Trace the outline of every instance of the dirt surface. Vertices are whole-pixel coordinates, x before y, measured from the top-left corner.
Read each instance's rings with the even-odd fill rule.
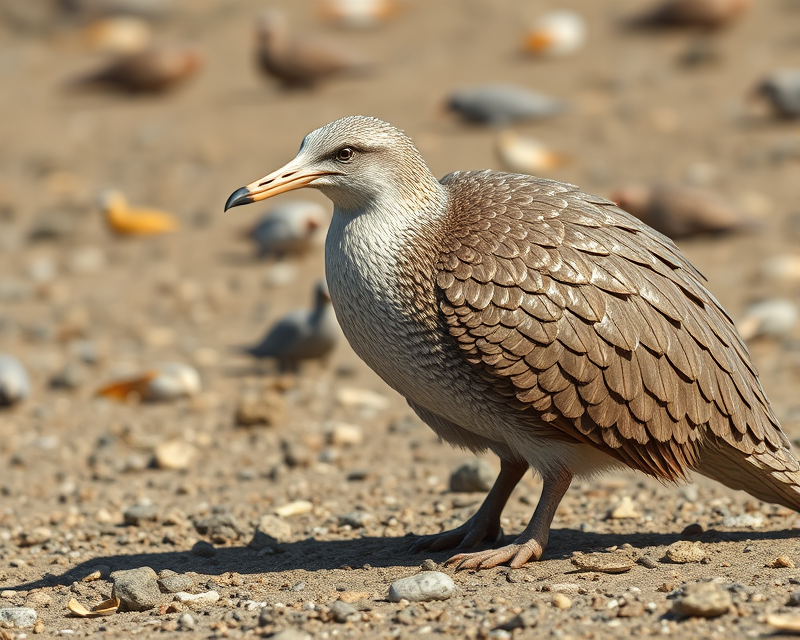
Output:
[[[620,183],[710,175],[709,184],[759,222],[757,230],[735,236],[686,240],[680,244],[735,319],[754,300],[778,295],[797,300],[798,280],[768,280],[759,275],[763,261],[778,254],[798,255],[798,124],[774,119],[744,98],[764,71],[800,64],[799,3],[788,0],[759,0],[741,22],[709,41],[716,60],[694,68],[678,62],[697,39],[691,34],[635,34],[619,28],[620,19],[645,6],[633,0],[576,0],[570,4],[589,20],[590,38],[582,52],[565,60],[537,61],[518,54],[523,25],[552,3],[487,0],[408,0],[397,17],[377,30],[351,33],[324,25],[310,2],[280,2],[296,28],[341,41],[377,62],[371,76],[335,81],[315,91],[287,92],[255,73],[251,25],[261,1],[184,0],[156,29],[158,40],[197,43],[207,56],[203,71],[172,95],[157,97],[65,92],[64,83],[105,59],[76,47],[71,29],[50,22],[46,11],[4,13],[0,41],[0,351],[17,356],[32,374],[33,394],[18,407],[0,414],[0,607],[31,606],[40,620],[35,632],[66,635],[237,637],[296,629],[316,637],[562,637],[586,638],[682,634],[686,637],[756,637],[771,633],[765,616],[782,611],[800,581],[795,514],[702,479],[689,487],[667,487],[635,474],[575,480],[557,512],[545,558],[522,569],[453,573],[456,593],[447,601],[410,604],[386,601],[390,583],[448,558],[448,553],[411,555],[409,536],[452,528],[473,513],[485,494],[448,492],[449,473],[471,457],[441,443],[342,341],[328,364],[311,363],[299,376],[278,380],[229,348],[256,340],[270,323],[291,309],[309,306],[313,282],[323,274],[322,248],[279,265],[259,260],[241,234],[265,209],[257,206],[221,213],[230,192],[288,162],[307,132],[339,116],[358,113],[384,118],[408,132],[437,176],[456,169],[501,168],[494,154],[494,130],[465,126],[439,109],[451,87],[491,81],[516,82],[571,101],[572,109],[560,117],[520,127],[573,159],[548,175],[605,196]],[[217,591],[217,603],[172,605],[169,593],[151,610],[88,619],[70,617],[66,604],[72,597],[91,607],[111,594],[109,572],[146,566],[190,575],[194,593]],[[119,404],[94,396],[99,385],[165,361],[184,361],[200,369],[204,389],[197,397],[162,404]],[[797,332],[749,345],[763,384],[790,439],[800,435]],[[117,239],[108,232],[94,204],[98,190],[120,188],[131,201],[175,212],[181,232],[151,239]],[[670,611],[684,584],[714,579],[733,601],[719,618],[681,618]],[[294,501],[310,501],[307,512],[285,517],[291,533],[259,550],[248,545],[261,516]],[[515,491],[503,515],[506,534],[522,530],[538,500],[539,482],[528,476]],[[243,396],[255,394],[272,400],[272,426],[237,427],[233,416]],[[621,575],[576,568],[571,555],[611,549],[632,567]],[[166,441],[190,460],[185,469],[160,469],[152,457]],[[685,538],[703,560],[684,564],[667,560],[667,547]],[[336,623],[330,607],[340,597],[358,610]],[[51,389],[50,380],[72,366],[72,389]],[[362,391],[355,405],[341,394],[350,388]],[[31,629],[6,629],[3,638],[31,634]],[[330,204],[316,192],[295,196]],[[213,538],[214,552],[194,547]],[[522,611],[517,631],[506,623]],[[100,579],[82,582],[100,566]]]

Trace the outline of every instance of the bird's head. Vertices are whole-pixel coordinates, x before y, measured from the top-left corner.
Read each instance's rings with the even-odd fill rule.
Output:
[[[235,191],[228,199],[224,210],[265,199],[289,191],[305,187],[318,189],[331,199],[340,212],[361,212],[391,202],[395,208],[421,208],[430,198],[439,196],[441,187],[429,171],[422,158],[407,136],[389,124],[374,118],[361,116],[351,116],[330,123],[308,134],[305,138],[295,158],[278,170]]]

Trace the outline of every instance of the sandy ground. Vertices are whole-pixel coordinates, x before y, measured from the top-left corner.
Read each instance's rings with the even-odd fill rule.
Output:
[[[272,426],[240,428],[233,419],[236,406],[247,392],[265,393],[272,380],[228,348],[254,341],[276,317],[310,302],[312,283],[323,274],[322,248],[280,267],[256,259],[241,234],[265,209],[257,206],[221,213],[230,192],[288,161],[307,132],[339,116],[360,113],[387,119],[411,135],[437,176],[456,169],[501,168],[494,154],[494,131],[463,125],[440,110],[451,87],[490,81],[516,82],[571,101],[570,113],[522,128],[573,159],[548,175],[605,196],[623,181],[683,180],[701,162],[713,168],[711,186],[760,222],[759,230],[737,236],[681,242],[682,249],[708,278],[710,288],[736,319],[752,300],[779,295],[797,299],[798,285],[759,277],[760,264],[775,254],[798,254],[798,125],[774,120],[743,97],[770,68],[800,64],[799,3],[788,0],[760,0],[741,22],[712,41],[719,60],[695,69],[677,63],[693,36],[631,34],[619,29],[619,20],[644,5],[633,0],[574,0],[590,25],[589,44],[573,58],[540,62],[518,54],[522,25],[553,3],[509,0],[408,0],[398,18],[371,32],[339,31],[320,23],[311,2],[279,2],[297,28],[340,40],[377,62],[373,75],[334,82],[312,92],[286,92],[257,74],[252,63],[251,23],[262,1],[184,0],[172,19],[156,26],[160,40],[197,43],[208,59],[200,75],[168,97],[65,93],[65,81],[103,61],[35,21],[0,25],[0,350],[23,360],[35,385],[29,401],[0,415],[0,607],[30,606],[42,621],[35,631],[76,637],[89,634],[236,637],[296,628],[316,637],[403,637],[444,634],[460,637],[598,637],[675,634],[687,637],[756,637],[770,633],[764,617],[782,610],[800,581],[800,569],[770,566],[780,555],[800,564],[793,514],[706,481],[676,489],[630,473],[575,481],[556,514],[549,548],[541,561],[511,573],[505,568],[453,574],[457,593],[448,601],[406,605],[385,600],[391,581],[416,573],[427,558],[441,564],[448,553],[410,555],[407,536],[450,528],[472,514],[484,495],[448,492],[448,475],[471,456],[443,445],[343,342],[327,365],[311,365],[279,395],[285,407]],[[107,572],[144,566],[191,575],[195,592],[217,591],[222,598],[214,604],[162,607],[92,620],[68,616],[69,598],[95,605],[111,593]],[[194,364],[202,373],[204,391],[197,397],[168,404],[119,405],[93,396],[98,386],[116,377],[170,359]],[[797,333],[749,345],[764,385],[790,438],[800,435]],[[182,220],[180,233],[143,241],[112,238],[94,205],[97,191],[113,185],[134,201],[172,211]],[[668,612],[681,585],[715,578],[733,597],[730,612],[716,619],[679,619]],[[275,550],[247,547],[260,516],[295,500],[311,501],[311,511],[286,518],[292,533]],[[611,549],[640,562],[620,575],[575,570],[571,554]],[[535,478],[524,479],[503,514],[506,533],[519,532],[528,520],[540,490]],[[218,536],[212,558],[195,554],[198,520],[231,514],[237,524]],[[691,523],[706,530],[694,538],[706,559],[686,565],[661,560]],[[151,463],[154,450],[168,440],[192,457],[185,470],[160,469]],[[331,445],[327,434],[340,422],[360,427],[361,442]],[[342,596],[360,612],[345,624],[331,621],[329,605]],[[49,380],[71,363],[80,373],[75,389],[51,389]],[[152,505],[152,519],[126,525],[122,514],[135,505]],[[342,389],[379,393],[356,407],[340,401]],[[57,219],[63,228],[56,239],[33,240],[30,235]],[[521,611],[529,612],[527,629],[497,629]],[[632,500],[633,518],[607,516],[625,498]],[[101,580],[81,582],[100,565]],[[3,638],[32,632],[8,629]],[[329,203],[313,192],[299,196]]]

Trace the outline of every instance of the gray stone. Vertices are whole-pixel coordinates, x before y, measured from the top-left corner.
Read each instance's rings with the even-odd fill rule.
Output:
[[[181,574],[168,570],[162,570],[158,575],[158,584],[162,592],[167,593],[174,593],[191,590],[195,585],[194,581],[189,575]]]
[[[216,554],[216,550],[213,545],[205,541],[199,541],[194,544],[191,550],[192,554],[197,556],[209,558],[214,556]]]
[[[330,610],[334,620],[339,623],[345,623],[349,621],[356,621],[360,620],[360,613],[353,605],[340,600],[336,600],[330,606]]]
[[[517,629],[532,628],[537,626],[541,615],[541,609],[535,606],[523,611],[519,614],[507,621],[499,625],[496,629],[507,631],[513,631]]]
[[[185,630],[193,630],[195,627],[195,621],[193,617],[188,613],[182,613],[178,618],[177,622],[180,629]]]
[[[195,529],[201,534],[206,535],[215,543],[224,543],[237,540],[243,535],[243,531],[241,527],[233,514],[225,512],[218,512],[206,517],[198,518],[194,520]]]
[[[490,490],[495,480],[496,474],[491,465],[487,460],[481,458],[477,458],[473,460],[463,464],[453,471],[450,477],[450,490],[454,492],[482,492]]]
[[[311,640],[311,635],[299,629],[287,628],[270,636],[271,640]]]
[[[125,523],[129,525],[138,526],[144,522],[151,521],[155,521],[157,518],[157,510],[154,504],[137,504],[126,509],[123,515]]]
[[[389,590],[388,599],[392,602],[398,602],[402,599],[415,602],[450,599],[456,589],[453,580],[446,574],[436,571],[424,571],[415,575],[397,580],[392,583]]]
[[[5,626],[15,628],[23,628],[32,627],[35,623],[37,619],[37,614],[34,609],[26,607],[6,607],[0,609],[0,626]]]
[[[113,582],[112,595],[120,600],[120,609],[124,611],[143,611],[153,608],[161,602],[162,596],[159,588],[155,571],[149,567],[141,567],[134,569],[114,572],[110,575]]]
[[[354,511],[338,516],[339,524],[349,526],[355,529],[361,528],[375,520],[375,517],[370,513],[359,511]]]
[[[786,606],[796,607],[800,606],[800,589],[791,593],[786,603]]]
[[[257,528],[249,544],[250,548],[261,549],[274,546],[287,541],[291,538],[292,532],[291,525],[284,519],[268,513],[260,518]]]
[[[674,600],[671,611],[677,615],[684,617],[702,617],[711,618],[720,616],[728,612],[732,604],[732,600],[729,592],[718,585],[710,582],[705,582],[686,585],[681,596]]]

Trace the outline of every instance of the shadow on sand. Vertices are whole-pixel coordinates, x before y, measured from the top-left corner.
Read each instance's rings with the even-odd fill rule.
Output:
[[[219,575],[229,571],[244,574],[266,574],[301,569],[308,571],[328,570],[362,566],[368,564],[374,567],[417,566],[428,556],[441,563],[453,553],[447,552],[410,554],[408,550],[415,537],[407,536],[403,538],[379,537],[364,537],[355,539],[322,541],[310,539],[282,545],[279,553],[262,555],[247,546],[217,548],[215,556],[208,558],[195,555],[188,550],[103,556],[99,556],[77,565],[61,575],[47,574],[38,580],[18,585],[16,589],[31,589],[44,586],[69,585],[81,579],[99,565],[106,565],[113,571],[149,566],[157,572],[166,568],[181,573],[191,571],[206,575]],[[551,532],[550,542],[542,560],[567,559],[577,550],[586,552],[628,543],[637,550],[644,551],[648,548],[669,545],[682,538],[679,533],[637,533],[627,534],[584,532],[575,529],[558,529]],[[709,543],[781,540],[799,537],[797,530],[724,532],[711,529],[692,539]],[[514,539],[507,536],[506,543]]]

